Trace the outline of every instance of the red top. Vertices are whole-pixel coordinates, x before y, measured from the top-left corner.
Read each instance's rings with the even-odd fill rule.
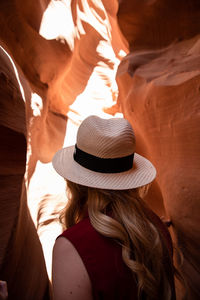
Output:
[[[103,236],[96,231],[91,224],[88,216],[77,224],[66,230],[60,235],[68,239],[73,244],[80,256],[85,266],[92,284],[93,292],[93,299],[98,300],[130,300],[137,299],[137,283],[128,267],[125,264],[122,259],[122,250],[121,246],[111,239]],[[166,236],[169,234],[165,228]],[[169,237],[166,238],[169,242]],[[172,299],[176,299],[173,296]]]

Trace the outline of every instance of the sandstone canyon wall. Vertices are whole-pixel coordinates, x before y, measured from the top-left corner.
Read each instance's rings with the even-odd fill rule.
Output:
[[[1,83],[3,105],[1,109],[2,122],[9,121],[2,133],[5,139],[9,139],[7,146],[8,152],[1,148],[3,153],[2,160],[10,166],[9,173],[16,172],[18,157],[15,164],[10,163],[14,150],[12,146],[13,142],[22,156],[18,182],[16,175],[13,179],[13,183],[18,192],[11,196],[9,180],[5,181],[6,175],[2,170],[2,188],[1,202],[2,206],[6,205],[1,229],[2,241],[5,245],[0,254],[2,261],[0,268],[1,279],[7,280],[8,284],[9,299],[45,299],[48,281],[39,239],[35,232],[37,227],[44,252],[49,278],[51,270],[50,264],[52,246],[61,228],[55,224],[52,229],[51,223],[57,219],[56,211],[64,204],[64,188],[51,168],[51,160],[54,153],[68,141],[67,130],[71,119],[74,134],[83,118],[92,113],[109,116],[104,110],[116,103],[118,90],[115,80],[115,76],[118,64],[127,51],[127,46],[123,37],[117,26],[116,16],[117,8],[117,1],[105,8],[101,1],[30,1],[11,0],[0,2],[1,45],[7,52],[17,71],[21,73],[28,86],[28,94],[23,99],[19,86],[11,88],[12,94],[16,89],[20,95],[14,100],[18,103],[14,108],[12,101],[5,101],[10,93],[8,86],[4,84],[4,78],[13,77],[15,73],[6,66],[2,71],[2,75],[8,70]],[[6,230],[8,213],[12,200],[13,202],[15,215],[10,215],[8,231]],[[12,267],[7,258],[11,256],[19,263]],[[11,128],[15,137],[12,140],[12,133],[5,131]],[[15,111],[20,115],[21,119],[14,116]],[[21,146],[20,138],[25,142]],[[10,238],[16,240],[14,245]],[[35,269],[40,273],[37,277]],[[30,261],[30,251],[33,255]],[[58,192],[59,186],[63,190]],[[20,210],[23,205],[23,214]],[[15,230],[17,223],[17,233]]]
[[[48,280],[42,250],[42,246],[46,262],[52,258],[47,258],[56,236],[61,228],[56,227],[57,211],[65,204],[64,187],[54,173],[50,163],[53,155],[60,147],[70,143],[70,129],[74,139],[77,127],[87,115],[96,114],[106,117],[120,113],[130,120],[136,132],[138,152],[151,159],[157,168],[158,176],[150,191],[149,200],[153,209],[159,214],[164,214],[172,219],[173,224],[172,235],[177,247],[182,251],[184,259],[182,270],[188,285],[188,299],[192,300],[199,299],[200,294],[199,285],[200,280],[199,269],[199,195],[199,105],[200,89],[200,6],[199,1],[145,0],[102,1],[82,0],[60,1],[38,0],[34,1],[9,0],[0,2],[1,47],[0,99],[1,149],[1,192],[0,205],[1,209],[0,232],[0,278],[8,281],[9,299],[49,299]],[[41,246],[40,241],[45,241],[46,245]],[[178,299],[183,299],[180,291]]]
[[[119,102],[125,117],[129,119],[136,131],[138,150],[152,160],[158,171],[156,182],[161,192],[166,212],[173,222],[173,236],[177,246],[182,252],[184,260],[182,267],[183,275],[187,283],[188,299],[199,299],[200,295],[199,285],[200,281],[199,257],[200,241],[200,232],[198,227],[200,207],[199,203],[200,183],[200,158],[199,154],[200,146],[200,134],[199,130],[200,118],[200,21],[200,3],[196,1],[122,1],[119,6],[118,18],[121,29],[130,46],[130,52],[123,60],[118,68],[117,79],[119,90]]]
[[[0,189],[1,193],[0,208],[1,215],[0,222],[0,279],[7,281],[9,293],[9,299],[49,299],[49,284],[41,245],[34,225],[27,206],[27,195],[24,177],[26,166],[27,143],[26,139],[27,135],[26,118],[26,105],[29,106],[30,102],[31,92],[30,88],[19,67],[16,66],[6,50],[1,47],[0,52],[0,127],[1,136],[0,157]]]

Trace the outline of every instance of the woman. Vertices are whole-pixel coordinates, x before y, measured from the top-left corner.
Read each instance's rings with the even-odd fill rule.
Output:
[[[172,248],[170,236],[165,226],[161,221],[147,206],[142,199],[149,185],[154,179],[156,175],[156,171],[152,163],[135,152],[135,138],[133,130],[129,122],[122,118],[102,119],[96,116],[90,116],[83,121],[78,130],[76,145],[61,149],[55,155],[53,159],[53,165],[55,169],[67,182],[69,198],[64,215],[65,224],[67,229],[56,240],[53,253],[53,265],[52,272],[53,294],[55,300],[70,299],[93,300],[100,299],[105,300],[154,299],[175,299],[174,280],[174,269],[172,259]]]

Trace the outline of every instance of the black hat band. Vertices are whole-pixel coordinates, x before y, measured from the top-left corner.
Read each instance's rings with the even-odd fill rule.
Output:
[[[96,172],[105,173],[118,173],[130,170],[132,168],[133,164],[134,153],[130,155],[124,157],[114,158],[101,158],[87,153],[78,148],[76,144],[73,156],[75,161],[82,166],[88,169]]]

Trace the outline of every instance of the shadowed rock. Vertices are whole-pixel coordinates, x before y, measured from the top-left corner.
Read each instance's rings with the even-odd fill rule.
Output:
[[[158,1],[121,1],[118,13],[119,21],[122,31],[129,42],[131,51],[123,60],[118,68],[117,79],[119,90],[118,102],[125,116],[133,125],[136,131],[137,143],[139,152],[150,158],[156,166],[158,173],[156,180],[162,197],[167,216],[171,218],[173,225],[173,237],[177,246],[182,252],[184,259],[182,271],[187,283],[188,299],[199,299],[200,295],[199,283],[200,277],[200,264],[198,250],[200,246],[199,240],[200,232],[198,225],[199,221],[200,167],[200,135],[199,130],[200,118],[199,114],[200,108],[199,100],[200,64],[200,38],[199,34],[200,18],[200,3],[196,1]],[[182,290],[177,297],[182,299]],[[155,198],[159,204],[161,202],[155,194]],[[127,19],[132,21],[127,24]]]
[[[27,146],[26,135],[26,112],[25,105],[30,103],[31,91],[22,73],[8,54],[1,46],[0,49],[0,134],[1,138],[0,155],[0,209],[1,213],[0,222],[0,278],[7,281],[8,287],[9,299],[49,299],[49,284],[44,259],[40,242],[34,225],[27,206],[26,191],[24,180],[26,161]]]

